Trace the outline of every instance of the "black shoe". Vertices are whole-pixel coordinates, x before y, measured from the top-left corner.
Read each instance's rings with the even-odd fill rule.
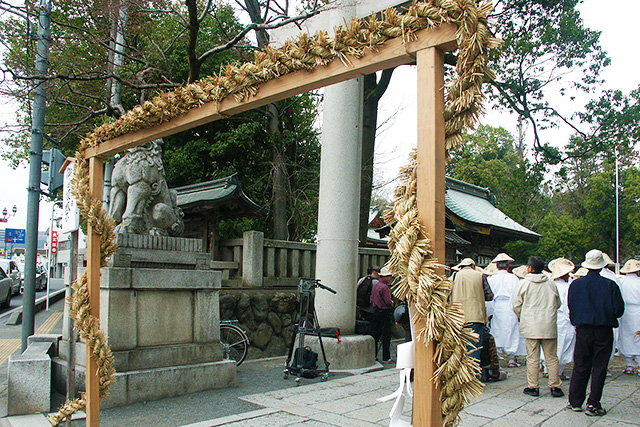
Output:
[[[596,408],[592,405],[587,404],[589,405],[586,406],[585,413],[588,416],[602,416],[606,414],[606,410],[602,408]]]
[[[550,390],[550,392],[553,397],[563,397],[564,395],[563,391],[558,387],[551,387]]]
[[[574,412],[582,412],[582,407],[580,406],[574,406],[570,403],[568,403],[566,407],[568,409]]]
[[[528,387],[523,390],[524,395],[525,394],[531,396],[538,397],[539,395],[539,388],[530,388]]]

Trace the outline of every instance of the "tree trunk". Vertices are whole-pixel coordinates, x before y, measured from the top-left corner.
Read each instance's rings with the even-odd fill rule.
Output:
[[[382,75],[378,83],[376,73],[367,75],[364,78],[363,132],[362,145],[360,208],[359,229],[359,246],[364,247],[367,241],[367,237],[373,180],[373,172],[375,141],[377,126],[377,120],[378,102],[387,89],[394,67],[383,71]]]
[[[267,105],[267,128],[274,145],[272,169],[273,178],[272,201],[273,229],[273,238],[280,240],[287,240],[289,236],[287,228],[287,205],[288,201],[287,184],[287,173],[285,151],[281,145],[282,139],[281,135],[282,127],[282,122],[280,117],[278,105],[276,103]],[[261,7],[257,0],[244,0],[245,7],[253,23],[262,24],[264,20],[261,14]],[[260,30],[255,32],[259,49],[261,49],[267,46],[269,42],[269,37],[266,30]]]
[[[184,0],[188,10],[188,35],[189,33],[187,51],[189,70],[188,82],[193,82],[199,79],[201,64],[197,56],[196,48],[199,30],[199,21],[196,0]]]
[[[281,130],[281,121],[279,117],[279,111],[276,103],[267,105],[268,128],[274,144],[272,166],[273,179],[272,198],[273,230],[273,238],[279,240],[288,240],[287,215],[287,171],[285,154],[281,144],[282,138],[280,138]]]

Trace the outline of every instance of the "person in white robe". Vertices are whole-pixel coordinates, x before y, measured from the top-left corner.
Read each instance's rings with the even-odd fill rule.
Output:
[[[557,355],[559,362],[559,372],[561,379],[570,379],[563,373],[566,365],[573,362],[573,356],[575,344],[575,329],[570,321],[567,299],[570,282],[570,274],[575,270],[575,265],[569,260],[565,258],[558,258],[549,262],[548,266],[551,273],[551,278],[556,285],[561,301],[561,306],[558,310],[557,315]],[[544,363],[544,372],[547,373],[547,367]]]
[[[621,280],[621,291],[625,304],[625,311],[623,315],[619,320],[620,325],[618,329],[619,333],[618,340],[619,351],[626,363],[626,368],[623,372],[626,374],[640,374],[640,337],[636,336],[637,331],[640,331],[640,261],[633,259],[627,261],[620,271],[626,275]]]
[[[491,321],[491,333],[494,337],[498,351],[502,351],[508,355],[508,366],[513,367],[520,366],[516,360],[516,355],[521,354],[524,341],[520,333],[518,319],[512,308],[512,300],[515,288],[520,280],[517,276],[508,272],[509,263],[515,260],[505,253],[501,253],[496,256],[492,262],[496,264],[498,271],[496,274],[487,277],[487,279],[494,295],[493,317]]]
[[[614,268],[615,263],[610,256],[603,252],[603,257],[608,263],[606,267],[601,270],[600,275],[613,281],[621,288],[621,284],[620,280],[610,268]],[[613,328],[614,340],[612,350],[610,357],[609,363],[613,362],[615,354],[619,347],[618,344],[619,328]],[[607,378],[612,376],[608,369]]]

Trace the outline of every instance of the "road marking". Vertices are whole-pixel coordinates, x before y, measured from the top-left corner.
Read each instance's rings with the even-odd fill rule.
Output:
[[[0,365],[3,365],[9,358],[13,354],[20,349],[21,345],[21,339],[0,339]]]
[[[0,365],[1,365],[8,361],[9,357],[18,351],[21,346],[21,339],[0,339]],[[63,316],[63,312],[53,312],[41,326],[37,329],[36,334],[46,334],[50,333]]]
[[[63,314],[62,312],[53,312],[49,318],[34,332],[37,334],[46,334],[50,333],[61,318],[62,318]]]

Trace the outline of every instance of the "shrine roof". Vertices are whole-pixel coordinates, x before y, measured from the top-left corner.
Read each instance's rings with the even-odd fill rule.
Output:
[[[232,175],[221,179],[176,188],[174,189],[177,193],[177,204],[187,214],[194,212],[217,211],[221,218],[232,218],[244,216],[262,216],[267,214],[267,209],[258,205],[249,198],[244,192],[239,178],[236,173]]]
[[[455,224],[471,231],[475,231],[484,234],[489,234],[493,231],[511,235],[524,240],[537,241],[541,235],[523,226],[498,209],[496,205],[496,199],[487,188],[480,187],[447,177],[446,184],[445,204],[447,211],[447,215]]]

